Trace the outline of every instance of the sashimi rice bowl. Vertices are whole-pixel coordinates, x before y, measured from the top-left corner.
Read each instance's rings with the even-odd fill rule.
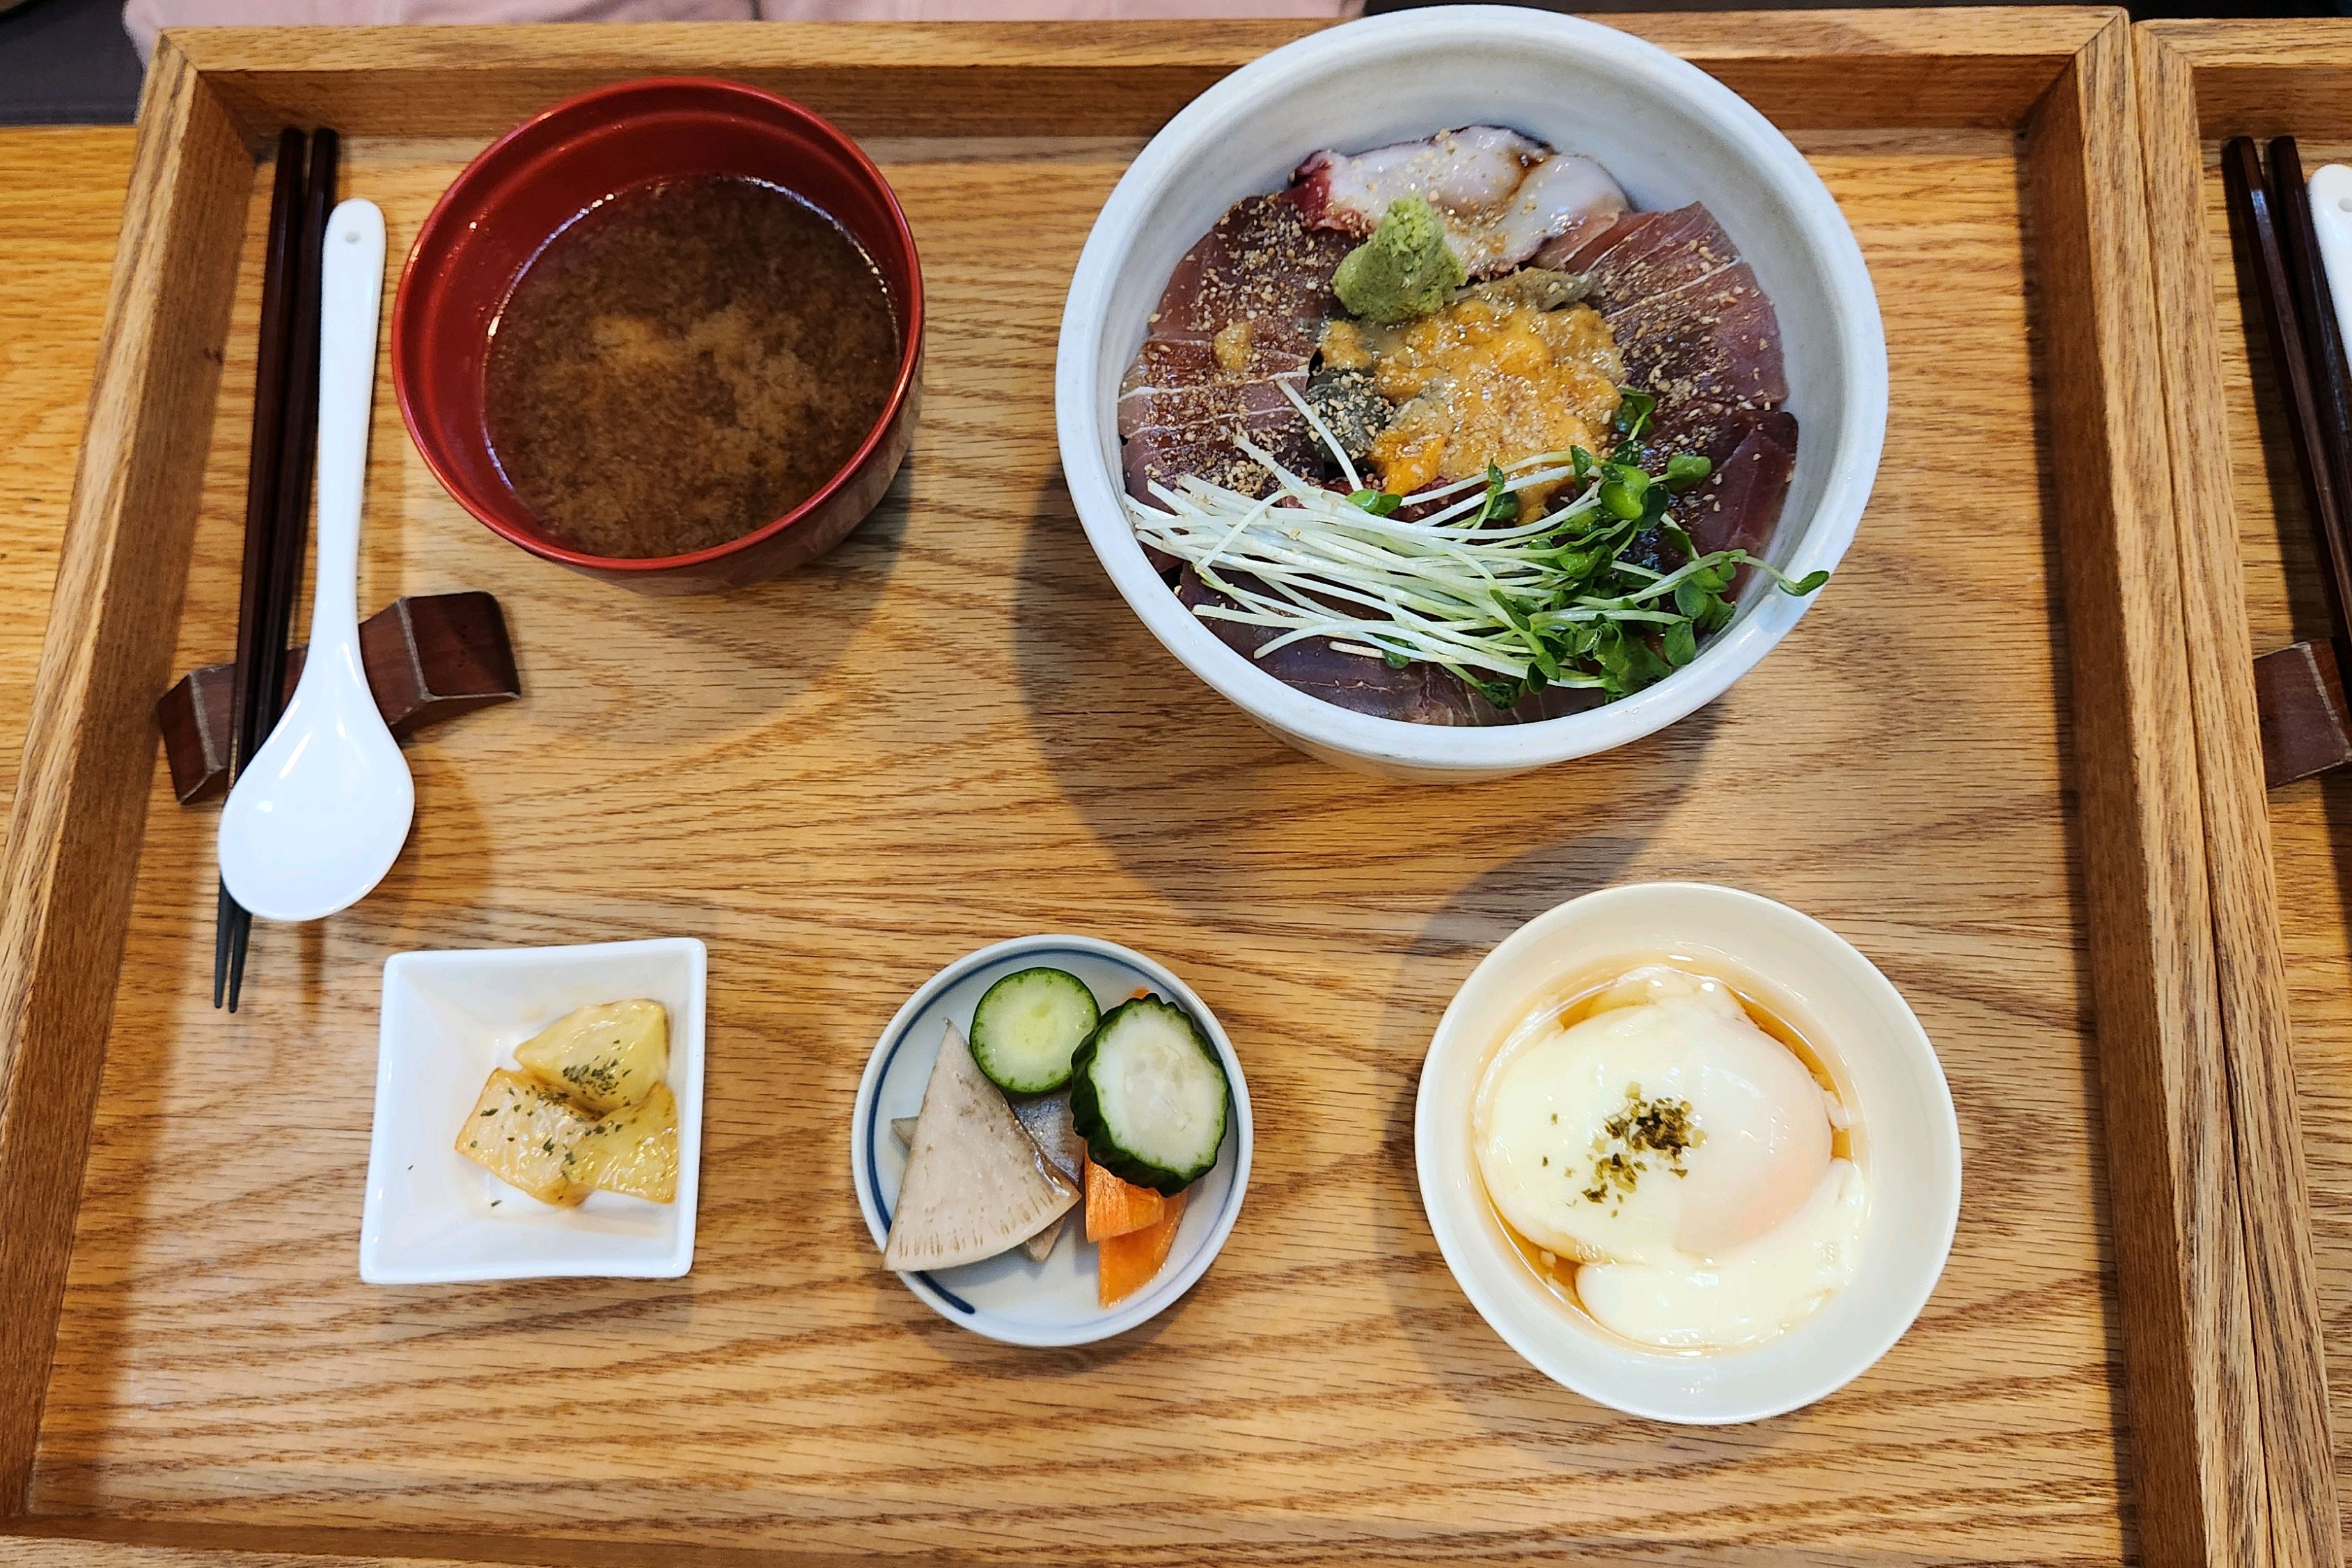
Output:
[[[1107,202],[1078,264],[1063,324],[1055,395],[1064,464],[1087,537],[1130,607],[1184,665],[1277,735],[1317,756],[1395,777],[1492,776],[1597,752],[1648,734],[1715,698],[1755,664],[1827,587],[1866,501],[1885,433],[1886,377],[1883,329],[1861,253],[1830,195],[1788,141],[1728,89],[1654,47],[1598,25],[1528,10],[1465,5],[1349,23],[1276,51],[1205,92],[1149,144]]]

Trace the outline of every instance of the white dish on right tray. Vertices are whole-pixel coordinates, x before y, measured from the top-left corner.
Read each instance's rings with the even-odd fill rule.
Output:
[[[1423,1069],[1416,1105],[1415,1152],[1423,1204],[1441,1250],[1465,1294],[1495,1331],[1536,1368],[1584,1396],[1636,1416],[1710,1426],[1763,1419],[1822,1399],[1863,1373],[1897,1342],[1926,1304],[1943,1269],[1956,1230],[1961,1190],[1961,1149],[1953,1102],[1934,1050],[1910,1007],[1871,961],[1827,927],[1770,899],[1700,883],[1650,883],[1606,889],[1567,902],[1528,922],[1488,954],[1461,986],[1437,1027]],[[1507,1228],[1481,1163],[1494,1156],[1475,1129],[1490,1064],[1562,1013],[1615,975],[1660,960],[1684,973],[1716,977],[1763,1004],[1809,1047],[1825,1100],[1847,1120],[1840,1133],[1862,1213],[1844,1238],[1848,1278],[1775,1333],[1732,1349],[1662,1349],[1604,1328],[1587,1300],[1541,1268]],[[1662,1180],[1663,1161],[1652,1152],[1643,1180]],[[1717,1137],[1747,1140],[1748,1131],[1724,1122]],[[1710,1261],[1719,1281],[1736,1277],[1721,1258]],[[1701,1183],[1668,1187],[1673,1201]]]

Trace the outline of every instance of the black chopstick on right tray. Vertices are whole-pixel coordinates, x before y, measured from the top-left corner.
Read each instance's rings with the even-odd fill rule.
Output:
[[[2273,212],[2298,311],[2306,378],[2311,385],[2327,472],[2337,503],[2333,515],[2314,514],[2322,573],[2341,668],[2352,655],[2352,373],[2347,373],[2344,339],[2312,216],[2308,187],[2293,137],[2273,139],[2268,148]]]
[[[317,433],[321,284],[327,222],[334,203],[339,172],[339,136],[322,128],[311,134],[303,203],[297,229],[288,379],[281,427],[282,463],[263,604],[267,615],[259,650],[260,738],[266,739],[283,710],[292,613],[299,591],[307,542]],[[235,1012],[240,998],[251,921],[250,913],[237,911],[229,956],[227,1005]]]
[[[230,731],[230,771],[232,779],[257,749],[264,731],[263,647],[269,617],[267,604],[286,454],[283,439],[294,314],[293,286],[304,197],[305,136],[289,127],[279,137],[266,248],[255,370],[253,412]],[[217,887],[213,1005],[236,1009],[235,990],[228,984],[231,968],[240,970],[250,914],[236,903],[223,882]]]

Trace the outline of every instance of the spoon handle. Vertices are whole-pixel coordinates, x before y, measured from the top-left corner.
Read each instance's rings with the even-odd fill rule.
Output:
[[[359,531],[376,364],[377,334],[385,255],[383,215],[373,202],[353,198],[338,205],[329,219],[322,268],[317,458],[317,557],[310,641],[314,655],[333,648],[356,660],[356,579]]]

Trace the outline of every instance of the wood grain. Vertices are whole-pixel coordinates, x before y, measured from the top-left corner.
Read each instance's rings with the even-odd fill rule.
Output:
[[[168,641],[194,523],[250,165],[230,121],[186,63],[168,49],[158,56],[142,106],[152,133],[140,139],[82,455],[60,556],[55,603],[70,608],[46,639],[29,704],[32,714],[0,866],[0,1516],[19,1511],[27,1479],[108,1019],[87,981],[118,965],[154,750],[149,712],[159,675],[168,679]]]
[[[205,1005],[211,820],[176,810],[157,767],[26,1527],[139,1562],[165,1548],[595,1563],[887,1552],[968,1561],[1764,1560],[1836,1563],[2260,1560],[2246,1309],[2216,1155],[2218,979],[2198,964],[2200,795],[2172,570],[2158,413],[2128,392],[2154,344],[2126,59],[2114,12],[1635,20],[1812,131],[1800,139],[1853,221],[1888,309],[1895,413],[1878,496],[1840,582],[1771,661],[1706,712],[1639,747],[1540,776],[1438,792],[1370,784],[1284,752],[1165,659],[1104,586],[1059,488],[1047,388],[1060,290],[1096,205],[1152,120],[1181,39],[1140,33],[1125,78],[1102,44],[1024,28],[923,34],[915,91],[850,29],[761,29],[772,72],[832,59],[858,90],[830,87],[901,190],[931,268],[933,390],[913,461],[881,515],[815,570],[750,594],[689,605],[635,601],[516,557],[442,497],[380,405],[362,595],[495,585],[510,608],[529,698],[418,745],[420,836],[378,897],[327,926],[258,934],[256,1008],[232,1021]],[[1444,1271],[1412,1193],[1412,1075],[1443,1001],[1484,949],[1535,910],[1607,880],[1680,873],[1758,887],[1831,920],[1888,969],[1936,1037],[1960,1106],[1972,1184],[1952,1267],[1917,1328],[1855,1387],[1796,1417],[1730,1432],[1680,1432],[1608,1415],[1540,1380],[1486,1331]],[[1249,1208],[1209,1279],[1159,1324],[1112,1347],[1041,1354],[982,1344],[931,1317],[872,1265],[835,1151],[863,1056],[888,1012],[937,963],[992,938],[1047,926],[1097,931],[1158,952],[1204,991],[1240,1041],[1263,1131]],[[352,1268],[380,960],[402,947],[683,932],[712,943],[712,1061],[701,1252],[688,1279],[364,1291]],[[454,139],[361,138],[349,185],[384,203],[397,248],[516,94],[584,85],[572,32],[478,70],[490,35],[186,35],[248,138],[337,86],[391,131],[434,118]],[[241,278],[172,663],[217,659],[231,635],[255,268]],[[2111,1278],[2151,1209],[2108,1210],[2090,1010],[2156,1081],[2110,1086],[2118,1178],[2163,1177],[2157,1224],[2200,1268]],[[683,68],[693,39],[595,32],[593,72]],[[2032,442],[2041,484],[1987,483],[1985,430]],[[2064,559],[2078,599],[2110,574],[2117,604],[2069,628],[2050,574]],[[2125,1413],[2119,1339],[2171,1359]],[[1208,28],[1191,68],[1220,72],[1263,45]],[[2134,1447],[2166,1495],[2126,1521]],[[2101,717],[2074,752],[2068,660]],[[2058,78],[2027,145],[2012,131]],[[2200,1424],[2171,1435],[2158,1395]]]
[[[718,74],[768,88],[806,103],[855,134],[1051,134],[1082,126],[1094,133],[1145,136],[1218,78],[1317,25],[1289,21],[1122,22],[1115,33],[1049,24],[707,24],[634,26],[626,35],[568,26],[339,28],[320,37],[274,29],[188,28],[174,37],[255,138],[287,123],[335,123],[348,134],[402,135],[429,125],[442,133],[491,136],[566,96],[606,82],[646,74]],[[2111,12],[2081,6],[1949,12],[1781,12],[1744,16],[1734,29],[1719,16],[1626,16],[1609,20],[1694,58],[1784,127],[2014,127]]]
[[[34,1499],[40,1511],[185,1524],[451,1531],[493,1544],[554,1537],[1052,1561],[1792,1554],[1810,1560],[2111,1562],[2125,1549],[2098,1140],[2044,496],[2031,487],[1983,491],[1977,445],[1947,411],[2036,429],[2037,374],[2016,143],[2006,131],[1808,135],[1889,297],[1897,408],[1885,485],[1843,588],[1733,697],[1669,735],[1576,770],[1439,793],[1369,784],[1285,752],[1165,660],[1102,585],[1056,479],[1046,386],[1061,279],[1133,139],[877,142],[932,262],[934,387],[912,468],[887,510],[816,570],[745,595],[683,605],[634,600],[518,559],[440,496],[380,407],[364,595],[497,584],[510,608],[529,697],[419,744],[420,836],[391,883],[349,919],[257,939],[257,1005],[232,1021],[205,1006],[194,943],[208,904],[209,822],[154,801]],[[1976,1169],[2046,1169],[2026,1188],[1972,1191],[1956,1262],[1921,1326],[1860,1385],[1809,1413],[1757,1429],[1681,1434],[1608,1415],[1540,1380],[1486,1331],[1443,1270],[1413,1197],[1408,1116],[1413,1068],[1444,997],[1486,946],[1531,912],[1601,881],[1704,874],[1785,896],[1834,921],[1889,967],[1945,1049]],[[1200,984],[1241,1039],[1265,1135],[1244,1221],[1201,1289],[1152,1330],[1103,1350],[1038,1354],[982,1344],[932,1318],[872,1265],[834,1150],[865,1050],[898,1000],[939,963],[996,935],[1071,923],[1143,945]],[[713,943],[713,1059],[700,1258],[688,1280],[368,1292],[352,1271],[377,963],[399,947],[688,931]],[[223,399],[176,657],[217,658],[233,597],[240,437]],[[350,183],[384,204],[398,247],[472,143],[357,140]],[[1868,816],[1819,795],[1818,775],[1862,749]],[[247,374],[247,277],[226,379]],[[1996,682],[1971,648],[1988,626],[2008,650]],[[1014,195],[1028,227],[1014,248],[991,206]],[[491,1479],[520,1467],[561,1478],[543,1489]]]
[[[11,282],[0,294],[0,443],[9,458],[0,468],[0,822],[12,795],[84,420],[131,154],[132,132],[127,128],[0,128],[0,275]]]
[[[2050,327],[2052,458],[2071,481],[2061,492],[2067,631],[2074,664],[2078,771],[2111,1178],[2121,1197],[2113,1213],[2139,1470],[2143,1550],[2153,1563],[2262,1562],[2265,1527],[2261,1434],[2210,920],[2199,777],[2157,366],[2127,30],[2117,26],[2093,45],[2044,105],[2030,138],[2030,163]]]
[[[2298,136],[2306,167],[2352,155],[2352,30],[2330,22],[2280,37],[2261,25],[2164,24],[2143,28],[2168,72],[2189,78],[2200,116],[2196,184],[2202,261],[2209,271],[2220,394],[2201,413],[2200,447],[2184,468],[2207,482],[2218,459],[2239,544],[2251,647],[2264,650],[2301,637],[2329,635],[2314,544],[2294,470],[2269,357],[2250,295],[2242,300],[2219,172],[2220,136],[2288,131]],[[2352,1421],[2343,1405],[2352,1372],[2352,995],[2345,983],[2352,960],[2352,781],[2337,775],[2288,785],[2269,796],[2269,816],[2294,1049],[2294,1081],[2311,1198],[2312,1240],[2328,1364],[2338,1514],[2352,1472]],[[2170,224],[2179,229],[2179,170],[2190,148],[2172,112]]]
[[[2311,1252],[2311,1226],[2270,837],[2237,524],[2231,504],[2227,448],[2204,438],[2222,398],[2214,277],[2206,254],[2201,147],[2192,69],[2158,34],[2142,33],[2137,47],[2151,247],[2164,366],[2171,479],[2204,814],[2219,985],[2247,1258],[2273,1562],[2337,1565],[2343,1559],[2332,1458],[2323,1325]]]

